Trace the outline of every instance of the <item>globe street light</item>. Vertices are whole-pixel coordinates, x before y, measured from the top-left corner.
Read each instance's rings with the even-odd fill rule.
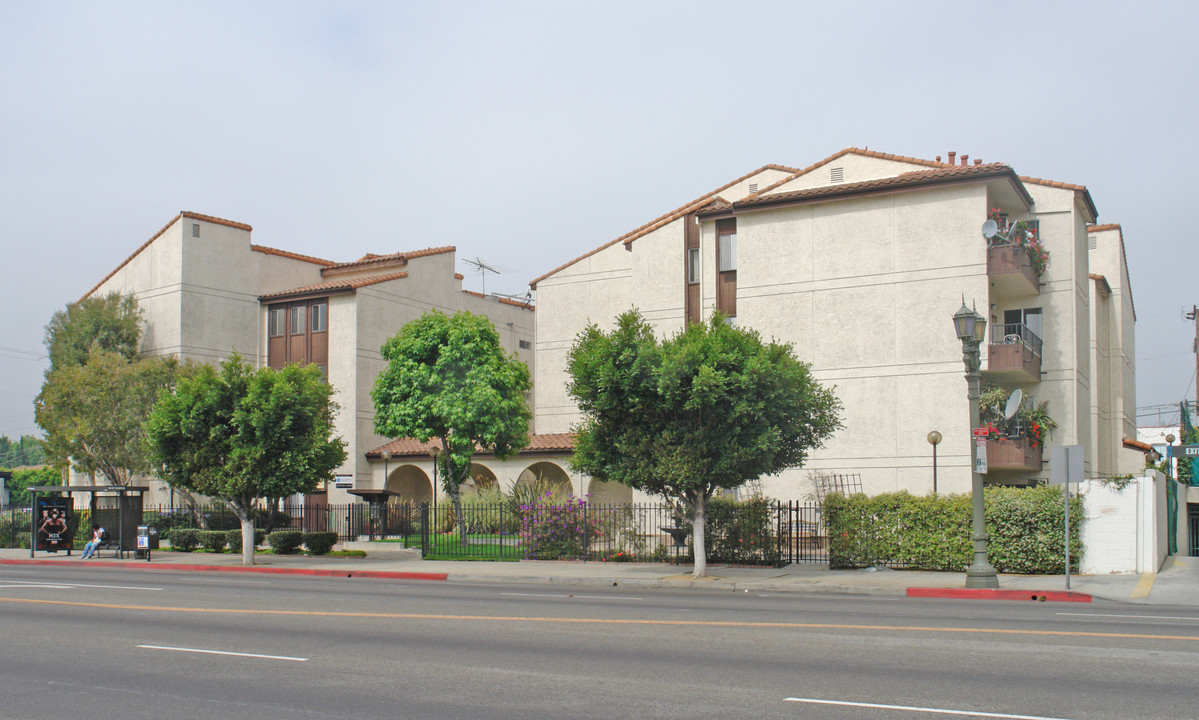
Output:
[[[933,430],[928,433],[927,438],[928,442],[932,445],[933,475],[933,491],[934,497],[937,493],[937,446],[942,440],[942,435],[939,431]]]
[[[970,424],[972,430],[980,425],[979,401],[981,380],[981,360],[980,347],[986,335],[986,319],[966,306],[963,299],[963,306],[953,317],[956,335],[962,342],[968,392]],[[997,588],[999,584],[996,572],[988,561],[987,552],[988,539],[985,526],[983,487],[983,475],[979,471],[977,443],[971,436],[973,530],[972,535],[974,560],[967,570],[966,588]]]

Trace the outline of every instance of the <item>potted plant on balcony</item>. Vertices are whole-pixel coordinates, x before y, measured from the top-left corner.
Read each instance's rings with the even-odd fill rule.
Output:
[[[1010,420],[1005,415],[1005,411],[1012,392],[992,384],[987,384],[982,389],[979,400],[981,426],[992,430],[987,440],[990,463],[998,468],[1039,468],[1044,444],[1058,424],[1047,413],[1047,401],[1034,406],[1023,405]]]
[[[988,214],[988,219],[995,221],[1004,235],[1005,244],[1023,248],[1027,253],[1032,267],[1038,278],[1045,272],[1049,259],[1049,253],[1042,243],[1037,230],[1023,221],[1018,221],[1009,226],[1006,217],[999,208],[992,208]]]

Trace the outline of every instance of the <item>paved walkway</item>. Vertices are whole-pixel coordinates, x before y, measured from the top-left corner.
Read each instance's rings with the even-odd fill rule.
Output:
[[[1171,557],[1157,575],[1116,574],[1072,577],[1068,594],[1062,576],[1000,575],[1000,591],[965,591],[963,574],[878,569],[830,570],[826,566],[801,564],[777,568],[709,566],[709,577],[692,581],[688,566],[626,563],[527,561],[517,562],[475,562],[421,561],[416,551],[396,550],[393,543],[390,548],[370,548],[366,558],[257,555],[255,567],[242,567],[240,555],[154,551],[151,560],[118,559],[108,550],[98,559],[81,560],[78,552],[52,554],[40,552],[31,560],[29,550],[0,549],[0,565],[49,564],[63,566],[118,567],[136,569],[253,572],[475,582],[512,582],[640,587],[659,587],[758,592],[852,594],[886,596],[970,597],[980,599],[1036,600],[1088,602],[1093,599],[1142,604],[1199,606],[1199,558]]]

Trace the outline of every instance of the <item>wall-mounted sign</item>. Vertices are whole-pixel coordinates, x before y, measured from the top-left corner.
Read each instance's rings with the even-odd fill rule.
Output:
[[[348,474],[346,475],[336,475],[334,479],[334,484],[336,488],[345,489],[352,489],[354,486],[354,476]]]

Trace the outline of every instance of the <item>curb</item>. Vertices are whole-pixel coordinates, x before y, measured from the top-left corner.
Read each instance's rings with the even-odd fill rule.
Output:
[[[1090,603],[1094,599],[1089,594],[1067,591],[1016,590],[995,589],[908,587],[907,597],[927,598],[1001,600],[1068,602]]]
[[[153,564],[143,562],[113,562],[103,563],[103,567],[113,567],[122,569],[188,571],[205,572],[231,572],[298,575],[309,576],[408,580],[445,581],[449,576],[445,573],[432,573],[341,569],[289,568],[206,565],[161,563]],[[0,565],[42,565],[78,567],[86,566],[84,561],[0,559]]]

